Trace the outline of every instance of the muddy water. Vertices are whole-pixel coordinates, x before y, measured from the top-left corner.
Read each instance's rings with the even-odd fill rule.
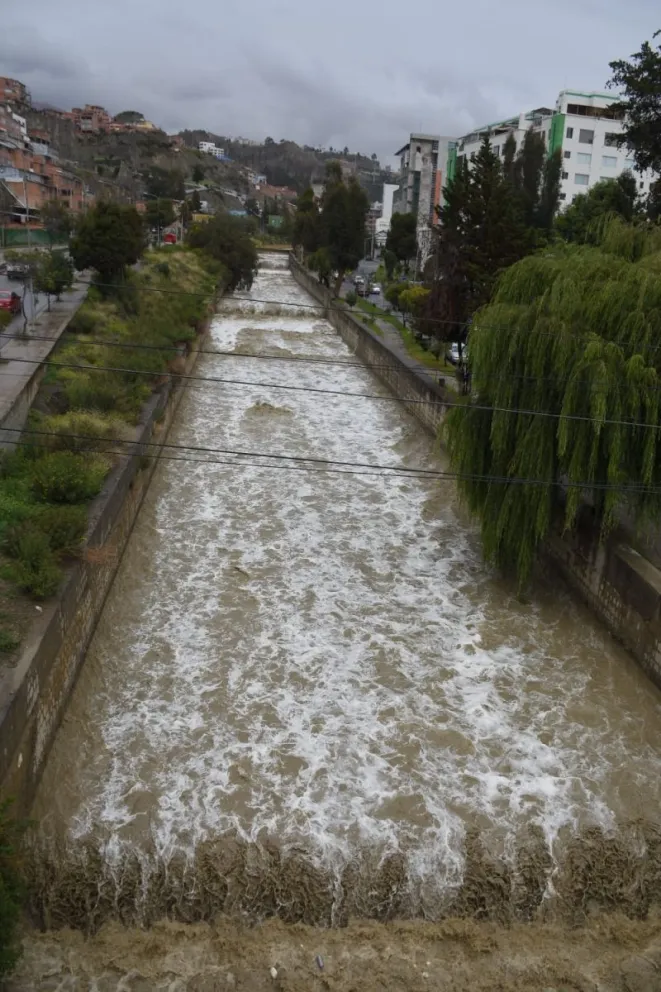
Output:
[[[337,365],[203,355],[197,372],[244,383],[195,383],[185,395],[170,442],[253,452],[226,465],[163,460],[155,476],[46,769],[34,814],[46,831],[74,842],[100,840],[107,863],[116,864],[130,852],[190,858],[203,842],[224,835],[301,851],[312,863],[336,873],[356,855],[377,860],[389,852],[404,852],[410,897],[431,916],[462,878],[466,828],[477,828],[491,850],[506,857],[523,829],[534,823],[556,850],[573,834],[594,824],[608,831],[624,820],[657,817],[661,787],[661,702],[659,694],[595,621],[556,584],[540,584],[525,605],[483,565],[475,535],[458,510],[451,483],[379,474],[351,475],[295,470],[291,463],[268,463],[261,453],[405,466],[444,466],[430,439],[354,358],[327,322],[298,304],[312,302],[274,256],[266,256],[251,293],[223,302],[210,332],[214,348],[258,355],[333,359]],[[369,394],[358,397],[279,389],[275,384]]]

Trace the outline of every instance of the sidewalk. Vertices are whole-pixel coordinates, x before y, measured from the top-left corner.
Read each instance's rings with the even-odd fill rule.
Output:
[[[362,309],[356,304],[351,313],[359,317],[371,317],[377,326],[379,334],[388,346],[404,363],[414,368],[422,376],[436,383],[442,382],[446,387],[458,392],[459,386],[455,375],[449,370],[432,368],[419,361],[409,353],[399,331],[390,321]],[[344,297],[346,292],[353,289],[352,284],[345,281],[340,294]],[[377,306],[381,309],[380,305],[368,300],[373,306]]]
[[[77,281],[70,291],[62,294],[61,302],[51,302],[51,311],[43,310],[39,312],[36,321],[31,323],[28,334],[23,337],[23,318],[20,314],[0,333],[0,427],[22,427],[30,404],[44,371],[44,366],[39,364],[48,358],[72,317],[85,298],[88,287],[87,282]],[[0,444],[11,441],[12,435],[0,432]]]

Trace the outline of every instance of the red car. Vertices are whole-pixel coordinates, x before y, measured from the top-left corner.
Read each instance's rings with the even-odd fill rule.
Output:
[[[21,297],[15,292],[7,290],[0,290],[0,310],[8,310],[13,314],[21,313]]]

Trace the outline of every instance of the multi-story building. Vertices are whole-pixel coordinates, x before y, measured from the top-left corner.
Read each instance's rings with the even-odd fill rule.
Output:
[[[103,107],[96,105],[85,105],[85,108],[72,108],[72,114],[75,127],[82,132],[91,133],[107,132],[111,130],[112,118]]]
[[[382,211],[381,218],[387,222],[387,226],[389,227],[393,211],[393,204],[394,196],[399,188],[396,184],[388,183],[383,183],[382,206]]]
[[[225,156],[225,149],[217,146],[214,142],[204,141],[200,141],[198,147],[200,152],[206,153],[211,155],[218,159],[223,159]]]
[[[411,213],[416,215],[419,229],[429,228],[436,223],[437,209],[442,203],[445,165],[448,159],[448,150],[454,139],[435,135],[412,133],[409,142],[396,153],[400,158],[399,187],[393,198],[393,212]]]
[[[21,107],[29,107],[31,104],[30,94],[24,84],[17,80],[8,77],[0,76],[0,102],[7,103]]]
[[[562,206],[568,206],[575,197],[602,179],[615,178],[628,169],[634,173],[640,195],[647,195],[656,178],[653,172],[637,173],[631,152],[625,147],[618,148],[618,139],[623,130],[623,113],[618,106],[620,98],[611,94],[585,93],[565,89],[559,95],[554,109],[543,107],[477,129],[457,141],[456,147],[449,152],[447,171],[449,179],[454,176],[457,164],[466,158],[470,162],[475,156],[485,135],[489,137],[493,150],[502,157],[508,136],[513,135],[518,151],[529,128],[541,135],[550,155],[560,149],[563,166],[560,197]]]

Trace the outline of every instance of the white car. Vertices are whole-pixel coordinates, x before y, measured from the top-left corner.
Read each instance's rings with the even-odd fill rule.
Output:
[[[380,284],[376,283],[372,285],[371,290],[371,294],[374,295],[380,295],[381,293],[381,288]]]

